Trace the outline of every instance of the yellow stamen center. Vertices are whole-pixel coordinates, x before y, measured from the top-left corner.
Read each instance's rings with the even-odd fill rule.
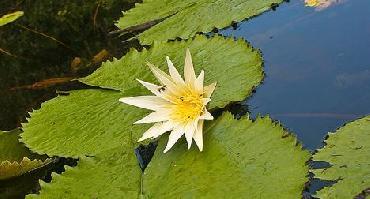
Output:
[[[203,101],[203,96],[202,94],[197,92],[192,89],[187,88],[185,92],[183,92],[181,96],[176,97],[173,101],[174,106],[173,106],[171,115],[171,119],[177,122],[182,123],[187,123],[187,122],[195,119],[200,116],[204,108]]]

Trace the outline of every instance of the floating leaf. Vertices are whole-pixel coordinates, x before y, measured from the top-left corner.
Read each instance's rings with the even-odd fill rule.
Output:
[[[75,157],[93,156],[102,151],[119,146],[124,141],[122,137],[133,134],[135,142],[149,126],[145,125],[133,125],[134,122],[144,116],[148,111],[129,106],[119,102],[118,99],[124,95],[120,92],[105,90],[81,90],[79,91],[72,91],[69,96],[60,96],[42,104],[42,108],[31,113],[31,118],[28,123],[23,124],[24,133],[21,134],[22,140],[26,145],[34,151],[40,154],[47,154],[50,156]]]
[[[218,0],[214,1],[210,0],[192,0],[188,1],[174,0],[144,0],[142,4],[136,4],[136,7],[124,13],[124,16],[115,24],[121,29],[145,29],[153,25],[150,29],[145,31],[138,36],[142,44],[150,44],[154,41],[166,41],[169,39],[174,39],[178,37],[184,39],[192,38],[196,33],[201,32],[206,33],[211,31],[215,28],[224,28],[228,26],[233,22],[238,22],[257,15],[271,8],[273,4],[281,3],[283,0],[255,0],[251,1],[239,0]]]
[[[331,165],[329,168],[312,170],[316,177],[323,180],[332,180],[337,182],[330,187],[326,187],[317,192],[317,197],[324,199],[329,198],[352,198],[370,186],[370,116],[368,116],[347,124],[343,127],[339,129],[334,133],[330,133],[326,141],[326,146],[313,155],[313,161],[327,161]]]
[[[250,94],[254,86],[258,85],[263,76],[262,67],[262,62],[260,54],[252,49],[247,43],[241,40],[235,42],[231,39],[225,39],[221,37],[216,37],[209,40],[202,36],[186,42],[159,43],[151,49],[140,52],[132,51],[120,60],[105,63],[103,67],[82,81],[90,84],[105,87],[109,87],[121,90],[125,93],[115,91],[101,90],[94,90],[72,91],[69,96],[60,96],[43,104],[41,108],[31,113],[31,118],[28,123],[23,124],[22,141],[30,148],[37,153],[67,157],[82,157],[86,155],[92,156],[100,151],[115,147],[122,142],[121,137],[128,133],[132,135],[135,142],[150,125],[132,125],[135,121],[141,119],[148,111],[119,103],[118,99],[127,95],[141,95],[145,91],[135,78],[140,78],[146,81],[154,81],[154,77],[145,65],[145,59],[163,68],[165,67],[165,55],[170,55],[175,64],[183,64],[185,48],[190,46],[193,51],[194,62],[197,67],[197,73],[202,67],[206,72],[206,83],[209,84],[218,81],[218,86],[212,98],[211,107],[223,107],[231,101],[240,101]],[[229,56],[226,60],[224,56]]]
[[[150,49],[139,52],[132,50],[125,56],[121,59],[106,63],[91,75],[81,80],[85,83],[92,85],[116,89],[124,91],[134,88],[139,89],[143,89],[141,85],[135,80],[138,78],[150,82],[156,81],[146,64],[147,61],[162,69],[167,71],[167,66],[165,56],[169,56],[177,68],[182,73],[186,48],[190,48],[196,73],[198,74],[202,68],[205,72],[205,86],[217,81],[217,87],[208,108],[223,107],[232,101],[239,101],[244,100],[261,81],[263,77],[261,54],[253,49],[249,44],[242,40],[238,40],[228,39],[218,36],[208,39],[204,36],[198,36],[187,41],[180,41],[164,43],[165,42],[156,42]],[[138,95],[143,93],[135,93]]]
[[[14,21],[20,17],[23,16],[24,12],[22,11],[18,11],[2,16],[0,19],[0,26],[3,26]]]
[[[308,167],[306,163],[310,156],[308,152],[301,149],[297,144],[296,138],[290,135],[279,125],[273,122],[267,117],[258,119],[254,122],[247,118],[243,118],[239,121],[234,119],[231,114],[227,113],[214,122],[209,122],[205,132],[204,150],[201,154],[198,150],[192,149],[188,151],[185,144],[178,144],[166,154],[162,152],[166,143],[166,139],[161,139],[154,156],[144,173],[143,192],[148,198],[242,198],[248,196],[248,198],[300,198],[308,175]]]
[[[95,198],[137,198],[140,192],[141,176],[141,172],[136,158],[133,152],[133,147],[129,145],[125,146],[103,152],[92,158],[81,158],[76,168],[67,167],[66,171],[61,175],[53,173],[51,183],[41,183],[41,191],[39,195],[28,195],[28,198],[61,198],[59,199],[70,198],[88,199]]]
[[[16,129],[9,132],[4,132],[0,131],[0,180],[6,179],[12,177],[21,175],[29,171],[40,167],[50,162],[50,158],[44,161],[35,159],[37,158],[41,159],[45,159],[45,157],[40,156],[31,152],[23,145],[18,141],[20,130]],[[30,158],[33,159],[35,160],[30,160]]]
[[[144,176],[142,176],[133,153],[133,145],[125,144],[117,148],[102,152],[91,158],[82,158],[76,168],[67,168],[66,172],[61,175],[55,174],[51,183],[41,183],[42,189],[39,195],[30,195],[28,198],[138,198],[142,192],[146,198],[190,198],[221,197],[239,198],[247,195],[252,198],[300,198],[304,185],[307,180],[308,169],[306,163],[309,158],[309,154],[296,145],[296,139],[283,130],[281,126],[274,123],[268,118],[260,118],[253,122],[245,117],[240,121],[234,120],[230,114],[225,114],[215,122],[207,123],[208,127],[205,133],[206,147],[204,152],[193,150],[188,151],[185,145],[181,146],[177,145],[167,154],[161,153],[165,145],[165,140],[161,138],[159,146],[154,158],[147,169]]]

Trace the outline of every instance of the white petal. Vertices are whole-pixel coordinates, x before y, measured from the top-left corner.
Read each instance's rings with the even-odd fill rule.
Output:
[[[189,49],[187,49],[186,52],[185,62],[184,71],[185,82],[188,84],[193,86],[196,78],[195,72],[193,66],[191,55]]]
[[[166,153],[169,149],[171,149],[173,146],[177,141],[184,133],[184,129],[182,128],[175,128],[171,133],[170,132],[169,139],[166,146],[165,150],[162,152]]]
[[[196,80],[195,81],[195,85],[194,83],[195,90],[196,90],[201,93],[203,93],[203,87],[204,75],[204,71],[202,70],[200,74]]]
[[[181,76],[171,61],[168,56],[166,56],[166,60],[168,65],[169,71],[170,74],[172,78],[176,83],[183,84],[185,83]]]
[[[205,110],[203,114],[204,115],[199,116],[199,118],[197,119],[202,120],[213,120],[214,119],[212,115],[206,110]]]
[[[154,64],[148,63],[147,64],[154,75],[158,80],[160,83],[166,86],[166,90],[167,89],[173,93],[177,93],[177,90],[176,85],[173,81],[171,77],[161,70],[153,65]]]
[[[160,94],[159,90],[160,89],[164,86],[160,86],[147,82],[143,81],[139,79],[135,79],[138,81],[145,87],[154,94],[160,97],[161,96],[161,92]]]
[[[204,97],[208,97],[207,98],[211,97],[212,94],[215,89],[215,88],[217,84],[215,81],[214,83],[213,83],[209,85],[204,87]]]
[[[171,131],[173,128],[174,127],[172,122],[168,121],[166,122],[158,123],[154,124],[151,128],[148,129],[138,141],[139,142],[140,142],[146,139],[151,138],[155,138],[159,136],[168,131]]]
[[[169,110],[161,110],[159,111],[153,112],[148,115],[140,120],[136,121],[134,124],[150,123],[154,123],[159,122],[166,121],[170,119],[170,114]]]
[[[119,101],[124,103],[142,108],[143,108],[156,111],[156,110],[160,110],[169,105],[171,104],[167,101],[159,97],[153,96],[139,96],[137,97],[128,97],[120,98]]]
[[[204,150],[203,149],[203,120],[199,120],[199,122],[198,122],[196,130],[193,136],[193,138],[200,151]]]
[[[196,126],[194,125],[197,125],[192,122],[191,122],[189,123],[185,126],[185,137],[188,144],[188,149],[190,149],[192,142],[192,138],[194,134]]]

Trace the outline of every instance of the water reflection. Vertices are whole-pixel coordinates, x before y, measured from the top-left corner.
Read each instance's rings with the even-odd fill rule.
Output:
[[[368,83],[369,81],[370,83],[370,70],[365,70],[361,71],[352,73],[346,73],[338,74],[336,77],[335,84],[338,88],[342,88],[344,89],[348,88],[353,87],[355,88]]]
[[[346,2],[348,0],[305,0],[305,5],[309,7],[313,7],[317,8],[314,10],[320,11],[325,9],[331,6],[333,6],[342,3]]]
[[[220,32],[227,36],[242,37],[251,42],[253,46],[262,50],[265,62],[265,69],[266,77],[263,84],[258,88],[256,93],[246,102],[251,110],[253,116],[269,114],[298,135],[306,147],[313,150],[319,147],[323,138],[328,131],[333,131],[345,123],[370,113],[370,20],[368,13],[370,6],[368,0],[351,1],[317,12],[313,9],[305,6],[304,1],[294,1],[282,4],[275,12],[268,12],[258,17],[240,24],[236,30],[228,29]]]

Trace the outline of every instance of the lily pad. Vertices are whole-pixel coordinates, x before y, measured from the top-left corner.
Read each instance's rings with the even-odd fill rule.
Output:
[[[41,182],[41,189],[40,194],[28,195],[27,198],[51,198],[58,199],[71,198],[86,199],[97,198],[101,199],[106,198],[138,198],[140,192],[141,178],[141,172],[136,158],[133,152],[133,147],[129,145],[125,145],[98,154],[94,157],[89,157],[81,158],[76,168],[67,167],[65,172],[61,175],[53,173],[51,183],[47,183]]]
[[[39,168],[51,161],[46,158],[33,153],[26,148],[23,144],[18,141],[19,137],[20,129],[16,129],[9,132],[4,132],[0,131],[0,180],[21,175],[27,172]]]
[[[2,16],[0,19],[0,26],[3,26],[14,21],[20,17],[23,16],[24,12],[22,11],[18,11]]]
[[[255,122],[246,117],[239,121],[234,119],[230,113],[226,113],[214,122],[207,123],[204,138],[204,152],[193,149],[188,151],[185,144],[178,144],[166,154],[162,153],[166,143],[165,139],[161,139],[155,154],[144,173],[143,194],[150,198],[243,198],[247,196],[251,198],[300,198],[305,184],[308,180],[308,167],[306,163],[310,157],[309,153],[301,148],[297,143],[296,138],[286,132],[280,125],[273,122],[269,117],[258,118]]]
[[[70,92],[69,96],[60,96],[42,104],[41,109],[35,111],[31,113],[31,118],[28,123],[23,123],[23,129],[24,133],[21,134],[22,140],[32,151],[42,154],[47,154],[51,156],[73,157],[75,158],[89,156],[93,156],[98,153],[118,146],[123,142],[128,142],[122,138],[127,135],[131,135],[136,141],[149,126],[147,125],[133,125],[134,122],[145,115],[148,111],[129,106],[119,102],[118,99],[125,95],[121,92],[104,90],[81,90]]]
[[[251,94],[252,90],[261,82],[263,77],[262,60],[261,53],[252,48],[248,43],[243,40],[234,41],[233,39],[216,36],[212,38],[208,38],[204,36],[198,36],[187,41],[166,42],[155,42],[153,46],[148,50],[144,49],[141,53],[133,49],[126,55],[120,59],[104,63],[102,67],[86,78],[81,79],[82,82],[92,85],[97,86],[125,91],[132,89],[141,89],[141,92],[137,92],[136,96],[146,92],[136,79],[138,78],[145,81],[152,82],[157,82],[149,69],[146,65],[146,62],[150,62],[163,70],[167,70],[167,66],[165,58],[168,55],[179,71],[183,72],[185,49],[189,48],[192,55],[194,65],[197,75],[203,69],[205,72],[205,86],[217,81],[217,86],[209,106],[210,109],[217,107],[223,107],[233,101],[241,101]]]
[[[221,197],[239,198],[245,196],[253,198],[300,198],[304,185],[307,180],[308,168],[306,164],[310,156],[308,152],[301,149],[294,137],[285,132],[281,126],[272,122],[270,118],[259,118],[254,122],[245,117],[240,121],[233,119],[231,114],[227,113],[214,122],[207,123],[205,142],[206,146],[204,152],[193,150],[188,151],[185,145],[176,145],[175,149],[165,154],[161,153],[165,145],[165,139],[161,139],[159,145],[161,149],[157,150],[153,160],[149,165],[143,177],[133,152],[133,145],[126,144],[131,139],[126,137],[127,142],[116,148],[101,152],[94,157],[82,158],[76,168],[67,168],[66,172],[60,175],[54,173],[52,183],[41,183],[41,190],[40,195],[29,195],[27,198],[138,198],[140,195],[145,198],[192,198]]]
[[[121,92],[109,90],[88,90],[72,91],[69,96],[60,96],[42,104],[41,109],[33,111],[28,123],[23,123],[22,141],[31,149],[37,153],[67,157],[76,157],[93,156],[103,150],[118,146],[124,134],[131,134],[135,142],[150,125],[132,125],[135,121],[143,117],[148,111],[119,103],[118,99],[122,97],[140,95],[147,91],[137,82],[136,78],[152,82],[154,77],[145,65],[146,60],[158,65],[161,69],[165,67],[165,55],[170,55],[174,63],[183,64],[185,50],[188,46],[192,50],[197,73],[203,68],[206,74],[205,82],[209,84],[217,81],[218,84],[210,105],[211,108],[224,106],[232,101],[240,101],[250,94],[253,88],[259,84],[263,76],[261,54],[255,51],[245,42],[241,40],[235,42],[231,39],[227,39],[220,37],[210,39],[200,36],[191,41],[183,42],[159,43],[149,50],[138,52],[134,50],[121,59],[106,63],[93,74],[81,81],[93,85],[121,90]]]
[[[326,145],[312,156],[314,161],[326,161],[331,165],[329,168],[319,169],[313,169],[312,171],[315,175],[315,177],[324,180],[332,180],[337,182],[330,187],[326,187],[317,192],[317,197],[324,199],[331,198],[353,198],[362,191],[370,187],[370,115],[347,124],[343,127],[339,129],[334,133],[329,133],[329,137],[325,140]]]
[[[145,0],[140,4],[136,4],[136,7],[124,13],[123,17],[119,19],[116,25],[121,29],[126,29],[130,28],[137,29],[144,29],[151,25],[155,25],[137,36],[142,44],[152,44],[153,41],[165,41],[178,38],[187,39],[192,37],[199,32],[207,33],[211,31],[215,28],[224,28],[228,26],[233,22],[238,22],[243,20],[260,14],[265,11],[270,9],[273,4],[281,3],[283,0],[255,0],[251,1],[239,0],[192,0],[188,1],[174,0]]]

